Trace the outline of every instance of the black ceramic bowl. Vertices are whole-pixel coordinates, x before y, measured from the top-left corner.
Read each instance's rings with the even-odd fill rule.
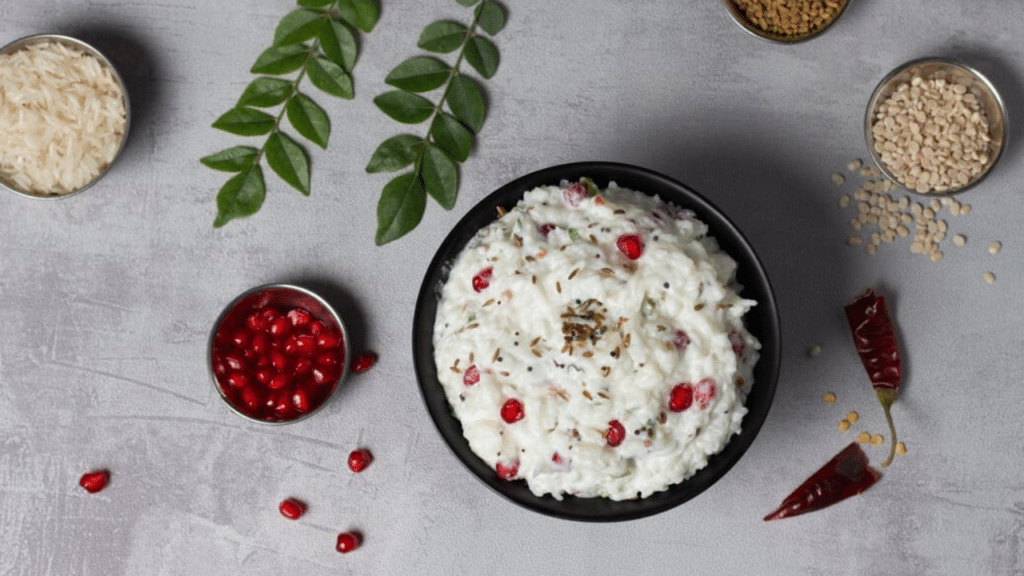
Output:
[[[430,264],[421,287],[414,316],[413,345],[415,367],[425,404],[442,437],[465,466],[488,486],[515,503],[543,514],[580,521],[621,521],[652,515],[680,505],[701,493],[723,476],[739,459],[751,444],[766,418],[776,387],[780,363],[780,331],[778,311],[769,280],[753,249],[737,228],[711,203],[690,188],[668,177],[631,165],[600,162],[586,162],[551,167],[519,178],[501,187],[472,208],[445,239]],[[663,200],[693,211],[709,228],[709,232],[738,264],[737,280],[743,287],[741,295],[758,303],[744,318],[746,327],[763,345],[754,372],[754,383],[746,402],[748,413],[742,422],[742,431],[731,439],[722,452],[710,458],[707,466],[688,479],[643,499],[618,501],[602,498],[580,498],[569,496],[560,501],[550,496],[536,497],[523,480],[509,482],[498,477],[495,471],[473,453],[463,434],[461,424],[453,415],[437,375],[432,338],[437,306],[451,263],[480,229],[496,219],[498,206],[509,209],[522,199],[525,192],[542,185],[558,185],[562,180],[576,181],[585,176],[591,178],[603,189],[611,180],[623,187],[659,196]]]

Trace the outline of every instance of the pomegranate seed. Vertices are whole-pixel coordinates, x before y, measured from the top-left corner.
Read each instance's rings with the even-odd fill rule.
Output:
[[[231,343],[232,334],[229,328],[223,326],[216,331],[214,338],[214,345],[218,348],[222,348],[226,346]]]
[[[607,444],[611,447],[617,447],[623,442],[626,436],[626,431],[624,426],[619,420],[613,420],[609,422],[609,426],[606,435]]]
[[[270,365],[281,373],[288,370],[290,363],[284,353],[275,350],[270,353]]]
[[[247,386],[241,390],[241,398],[243,405],[251,411],[257,411],[265,402],[265,400],[258,389],[254,386]]]
[[[109,480],[109,472],[105,470],[99,470],[83,474],[79,482],[80,486],[90,493],[97,493],[105,488]]]
[[[307,335],[292,335],[285,343],[284,351],[287,354],[298,356],[310,356],[313,352],[316,346],[316,342],[313,336]]]
[[[351,371],[356,374],[361,374],[367,372],[375,363],[377,359],[377,355],[372,352],[362,352],[353,359],[351,367]]]
[[[272,397],[273,401],[272,411],[275,417],[281,420],[286,420],[290,419],[294,416],[295,412],[292,407],[290,395],[287,390],[282,390]]]
[[[287,312],[286,316],[294,327],[299,327],[304,326],[310,322],[311,318],[311,314],[303,308],[293,308]]]
[[[248,329],[240,327],[233,332],[232,337],[232,341],[236,347],[243,349],[247,347],[251,340],[251,333]]]
[[[227,366],[222,355],[214,353],[213,358],[213,362],[212,360],[214,374],[219,377],[225,375],[227,371]]]
[[[295,363],[294,370],[294,374],[298,376],[307,374],[311,371],[312,367],[312,360],[308,357],[299,357]]]
[[[671,412],[681,412],[692,406],[694,395],[693,387],[688,383],[679,383],[673,387],[670,393],[668,405]]]
[[[245,364],[245,359],[243,354],[238,351],[232,351],[224,355],[224,362],[229,369],[234,370],[242,370]]]
[[[303,413],[308,412],[311,406],[309,395],[307,391],[303,389],[297,389],[292,396],[292,405],[297,412]]]
[[[255,332],[262,332],[267,328],[268,322],[259,312],[253,312],[246,318],[245,323],[249,329]]]
[[[616,246],[625,256],[631,260],[635,260],[641,257],[644,245],[639,235],[633,234],[626,234],[619,237],[616,242]]]
[[[546,239],[551,231],[558,227],[552,223],[546,223],[539,226],[538,230],[542,237]]]
[[[361,538],[357,533],[351,532],[346,532],[338,535],[337,539],[336,548],[338,552],[345,553],[351,552],[359,547],[361,543]]]
[[[728,336],[732,349],[737,356],[743,356],[746,345],[742,335],[736,331],[730,331]]]
[[[277,373],[266,383],[267,387],[273,390],[277,390],[286,387],[291,383],[292,379],[290,376],[285,373]]]
[[[311,372],[311,375],[314,383],[318,385],[322,385],[330,382],[333,377],[333,371],[328,368],[326,369],[318,367],[314,367]]]
[[[691,340],[685,331],[681,330],[676,330],[674,334],[672,343],[677,350],[681,352],[685,352],[691,342]]]
[[[280,316],[280,313],[276,310],[272,308],[266,308],[259,313],[265,325],[264,330],[268,329],[271,324]]]
[[[270,350],[271,344],[270,338],[264,333],[257,333],[252,336],[249,349],[257,355],[265,355]]]
[[[227,376],[226,381],[229,386],[236,388],[245,388],[250,382],[250,378],[245,372],[232,372]]]
[[[289,335],[291,328],[291,324],[287,317],[283,316],[279,316],[270,323],[268,330],[269,334],[279,339]]]
[[[585,198],[589,197],[589,191],[583,184],[578,183],[567,186],[562,192],[564,201],[569,207],[575,208],[579,206]]]
[[[317,336],[326,331],[326,327],[324,323],[319,320],[314,320],[310,322],[308,330],[311,335]]]
[[[480,374],[477,366],[474,364],[467,368],[463,375],[463,381],[464,385],[468,386],[472,386],[480,381]]]
[[[360,472],[366,468],[372,461],[372,455],[368,449],[358,449],[351,452],[348,458],[348,465],[351,470],[356,473]]]
[[[323,331],[315,338],[315,342],[318,347],[325,349],[332,349],[338,347],[341,342],[340,336],[330,331]]]
[[[487,267],[476,274],[472,280],[472,287],[478,293],[489,287],[493,272],[493,267]]]
[[[518,468],[520,463],[518,459],[514,459],[510,464],[506,465],[499,461],[496,465],[496,471],[499,478],[507,480],[514,479],[518,473]]]
[[[275,373],[271,368],[267,367],[262,367],[255,372],[255,376],[256,380],[262,384],[267,385],[271,380],[274,377]]]
[[[500,413],[502,418],[505,422],[510,424],[523,419],[524,415],[523,407],[520,401],[514,398],[510,398],[505,401],[501,408]]]
[[[323,369],[328,369],[332,370],[338,365],[338,357],[333,353],[328,352],[319,355],[314,360],[314,366]]]
[[[571,471],[571,462],[568,458],[564,457],[557,452],[552,454],[552,468],[557,471],[566,472]]]
[[[285,517],[292,520],[297,520],[306,512],[306,504],[294,498],[289,498],[282,501],[279,506],[280,513]]]
[[[715,382],[709,378],[704,378],[697,383],[694,390],[694,399],[701,409],[706,409],[717,394],[717,388]]]

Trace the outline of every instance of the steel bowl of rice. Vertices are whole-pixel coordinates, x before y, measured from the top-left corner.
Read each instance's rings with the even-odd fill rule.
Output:
[[[19,39],[0,49],[0,187],[31,198],[62,198],[81,192],[96,183],[109,169],[124,147],[130,123],[129,97],[124,81],[110,61],[95,48],[78,39],[56,34],[40,34]]]

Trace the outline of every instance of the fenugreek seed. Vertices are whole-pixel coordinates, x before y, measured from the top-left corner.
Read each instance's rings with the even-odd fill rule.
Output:
[[[850,422],[855,422],[859,420],[859,413],[855,411],[849,411],[847,415],[846,414],[846,419]]]
[[[556,281],[556,290],[559,294],[562,292],[560,282],[558,281]]]
[[[474,329],[479,327],[479,323],[473,323],[465,327],[467,330],[470,329]]]
[[[583,390],[581,394],[589,400],[593,400],[593,398],[591,394],[587,390]]]
[[[454,366],[452,366],[451,365],[450,370],[456,374],[461,374],[462,372],[461,370]]]
[[[483,305],[483,307],[486,307],[494,304],[495,303],[495,299],[491,298],[492,299],[488,299]]]
[[[994,283],[995,279],[995,275],[991,272],[986,272],[984,275],[984,281],[990,284]]]
[[[895,454],[902,455],[906,454],[907,450],[905,443],[901,441],[896,443],[895,450]]]
[[[880,445],[884,443],[884,437],[880,434],[875,434],[870,437],[870,443],[876,446]]]
[[[522,238],[518,235],[513,235],[512,240],[513,238],[513,244],[517,247],[522,247],[523,243]]]
[[[530,346],[531,348],[535,346],[536,346],[536,344],[540,342],[542,338],[543,337],[539,336],[535,338],[530,342]]]
[[[469,355],[469,360],[468,360],[470,364],[473,364],[474,360],[474,353],[471,351]]]
[[[536,349],[531,349],[531,353],[535,356],[539,358],[542,357],[542,353]]]
[[[601,272],[606,275],[614,275],[614,271],[610,268],[603,268],[602,267]]]
[[[572,280],[578,273],[581,269],[577,267],[572,271],[568,277],[568,280]]]
[[[955,246],[961,247],[965,245],[966,239],[964,235],[960,234],[956,234],[953,238],[953,242]]]
[[[809,348],[807,352],[808,356],[815,357],[821,354],[822,350],[819,345],[814,345]]]
[[[848,431],[850,429],[851,425],[850,421],[843,419],[838,422],[837,427],[839,431],[844,432]]]
[[[627,348],[630,346],[631,337],[631,333],[628,333],[623,340],[623,346]]]
[[[537,283],[537,276],[535,275],[533,275],[531,280],[533,285]]]
[[[694,310],[696,311],[700,311],[701,310],[705,307],[705,303],[699,303],[694,306]]]
[[[494,353],[492,359],[492,363],[496,362],[500,355],[500,348],[497,348]]]
[[[598,392],[598,396],[604,399],[610,399],[610,396],[607,394],[603,392]]]
[[[867,443],[871,440],[871,435],[866,432],[860,432],[857,437],[857,441],[862,444]]]
[[[829,404],[834,404],[837,399],[835,394],[831,392],[827,392],[823,394],[822,400],[826,403]]]
[[[611,367],[607,366],[602,366],[601,371],[602,375],[606,377],[610,374],[611,371]]]
[[[588,358],[593,356],[593,352],[589,350],[582,352],[582,356]]]
[[[845,182],[845,178],[842,174],[838,173],[834,173],[831,178],[833,183],[837,185],[841,185]]]
[[[1001,251],[1002,245],[1000,241],[995,241],[990,244],[988,249],[990,253],[994,255]]]
[[[452,366],[457,368],[460,362],[460,359],[458,358],[457,357]]]
[[[840,197],[839,202],[839,207],[841,208],[845,208],[849,206],[851,200],[849,195],[848,194],[844,194]]]
[[[497,206],[496,209],[497,214],[499,218],[500,218],[506,215],[506,212],[504,208],[500,206]]]
[[[508,377],[510,376],[510,372],[506,371],[500,371],[499,374],[504,377]]]

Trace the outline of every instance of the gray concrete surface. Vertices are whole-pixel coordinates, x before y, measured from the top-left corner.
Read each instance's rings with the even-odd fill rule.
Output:
[[[135,119],[127,152],[100,185],[71,199],[49,203],[0,194],[0,575],[357,574],[1020,574],[1024,569],[1024,511],[1020,287],[1024,273],[1021,127],[1012,126],[1009,150],[986,183],[962,198],[974,211],[947,221],[969,241],[960,249],[947,240],[940,263],[910,253],[906,241],[882,246],[876,257],[846,245],[852,213],[836,204],[861,178],[845,171],[848,160],[867,157],[861,130],[863,107],[877,80],[900,62],[932,54],[960,56],[992,76],[1010,105],[1011,121],[1024,118],[1024,3],[855,0],[832,30],[809,42],[789,47],[765,43],[739,30],[718,1],[618,0],[508,2],[509,25],[496,39],[502,58],[498,74],[486,84],[491,109],[473,155],[463,167],[459,203],[448,213],[432,203],[417,231],[383,248],[373,245],[376,201],[386,178],[362,170],[377,143],[404,130],[372,105],[390,68],[413,54],[420,29],[437,18],[465,19],[466,10],[451,0],[383,3],[378,29],[363,38],[352,103],[316,96],[329,112],[334,133],[327,151],[308,146],[314,164],[312,197],[304,198],[269,173],[266,206],[255,216],[214,231],[215,194],[225,177],[198,164],[198,158],[240,141],[209,127],[251,80],[248,69],[291,4],[285,0],[201,1],[9,0],[0,4],[0,44],[31,33],[58,31],[93,39],[119,62],[132,87]],[[775,286],[783,320],[784,362],[774,406],[757,440],[736,467],[710,490],[681,507],[640,521],[593,525],[553,519],[516,507],[481,485],[449,452],[426,414],[414,378],[410,348],[413,303],[426,265],[447,232],[474,203],[509,179],[554,164],[583,160],[621,161],[656,169],[695,187],[725,211],[756,245]],[[324,412],[284,429],[247,423],[226,410],[210,385],[204,363],[207,332],[223,305],[252,285],[287,280],[325,288],[347,317],[357,348],[378,351],[380,364],[348,385]],[[767,524],[760,518],[860,431],[885,432],[882,415],[850,342],[840,306],[870,285],[885,289],[903,341],[908,377],[894,415],[908,448],[872,490],[824,512]],[[89,496],[76,485],[82,471],[107,466],[114,475],[106,491]],[[276,503],[292,494],[308,500],[311,510],[298,524],[281,518]],[[333,550],[335,535],[350,528],[364,532],[364,547],[344,557]],[[356,446],[368,446],[378,459],[359,476],[347,470],[346,455]],[[862,415],[849,433],[837,432],[836,423],[850,409]],[[833,172],[848,174],[845,186],[831,184]],[[820,399],[826,390],[839,395],[832,407]],[[994,257],[986,249],[995,239],[1005,247]],[[882,460],[883,449],[868,446],[873,463]]]

